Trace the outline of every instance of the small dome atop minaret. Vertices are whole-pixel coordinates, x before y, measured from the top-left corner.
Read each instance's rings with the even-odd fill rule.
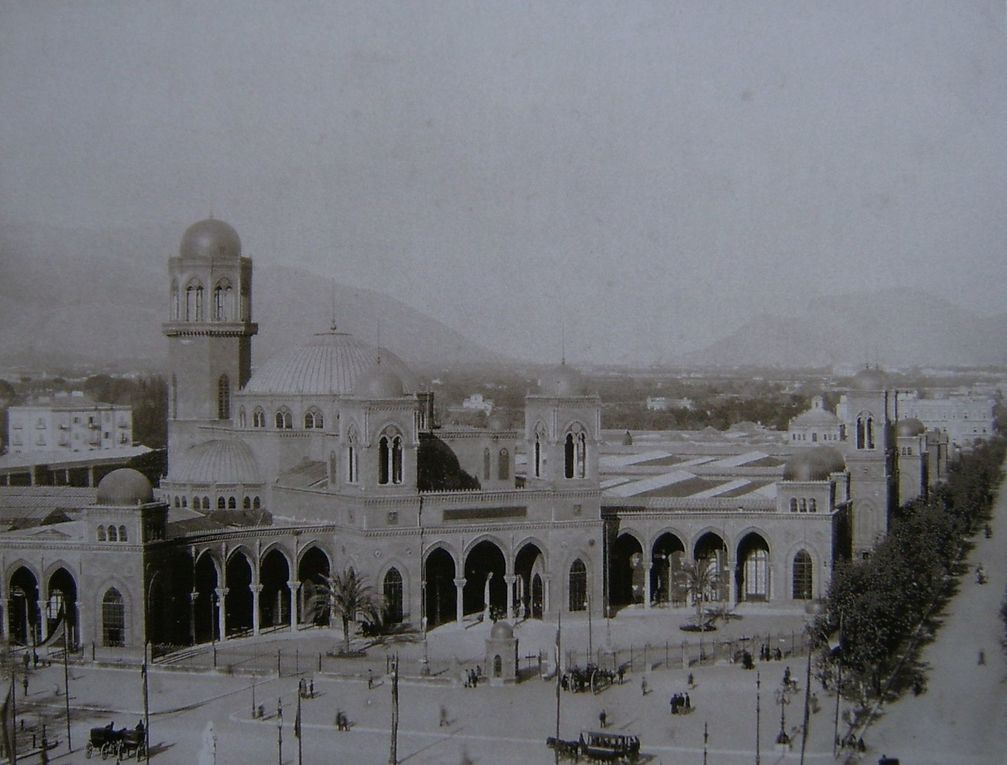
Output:
[[[185,232],[182,238],[179,250],[180,256],[185,257],[212,258],[238,258],[241,254],[241,243],[238,235],[234,228],[225,222],[211,217],[193,224]]]

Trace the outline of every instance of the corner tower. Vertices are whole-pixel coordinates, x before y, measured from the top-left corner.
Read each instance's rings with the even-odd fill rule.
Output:
[[[251,366],[251,339],[259,329],[252,321],[252,261],[241,256],[241,240],[234,228],[222,221],[211,218],[192,224],[182,237],[178,256],[169,259],[169,293],[168,320],[162,326],[162,333],[169,338],[169,458],[207,436],[198,434],[199,428],[230,420],[233,396],[249,379]]]

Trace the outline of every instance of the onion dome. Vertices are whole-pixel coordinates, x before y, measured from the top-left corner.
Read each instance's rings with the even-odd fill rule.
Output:
[[[154,501],[152,484],[143,474],[132,468],[120,468],[109,473],[98,483],[96,495],[96,504],[107,506],[129,506],[148,503]]]
[[[542,374],[539,380],[539,395],[568,397],[585,395],[585,384],[581,375],[574,369],[564,364],[553,368]]]
[[[401,378],[389,367],[381,363],[380,358],[377,363],[357,379],[354,389],[354,397],[365,399],[382,399],[399,398],[406,395],[405,387]]]
[[[262,483],[261,474],[251,449],[243,442],[235,439],[221,439],[209,441],[194,445],[181,454],[176,463],[170,470],[170,480],[175,483],[198,484],[253,484]]]
[[[832,447],[817,447],[810,449],[804,449],[790,457],[784,467],[783,479],[789,481],[818,481],[827,480],[832,473],[846,470],[845,460],[840,452]]]
[[[851,383],[853,389],[860,391],[867,392],[881,391],[887,389],[887,378],[881,370],[876,367],[874,368],[866,368],[857,372],[852,379]]]
[[[241,244],[239,236],[233,227],[223,221],[210,218],[198,222],[192,225],[187,229],[182,238],[179,251],[181,257],[216,258],[222,257],[233,258],[241,257]]]
[[[897,425],[897,435],[900,437],[911,437],[920,435],[926,431],[924,424],[918,418],[909,418],[904,420],[900,420]]]
[[[509,639],[513,639],[514,635],[513,627],[507,622],[502,620],[496,622],[493,626],[490,633],[490,639],[494,640]]]
[[[244,393],[260,394],[333,395],[350,395],[354,392],[358,378],[374,366],[380,356],[382,365],[398,374],[407,392],[414,392],[419,389],[417,378],[402,360],[389,351],[375,347],[356,339],[350,334],[333,330],[314,335],[306,344],[286,349],[274,355],[254,373],[243,389]]]

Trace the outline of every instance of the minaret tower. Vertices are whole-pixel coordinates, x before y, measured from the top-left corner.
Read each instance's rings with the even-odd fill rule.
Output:
[[[237,232],[227,223],[210,218],[191,225],[182,237],[178,256],[169,259],[169,296],[168,319],[161,328],[169,340],[169,458],[211,435],[199,431],[215,424],[230,423],[232,396],[249,380],[251,365],[251,339],[259,328],[252,321],[252,259],[241,256],[241,243]]]

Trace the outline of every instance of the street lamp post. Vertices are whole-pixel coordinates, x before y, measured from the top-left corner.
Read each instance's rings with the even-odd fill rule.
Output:
[[[790,745],[790,738],[786,732],[785,707],[790,703],[789,692],[789,688],[786,684],[782,684],[775,692],[777,702],[781,708],[781,726],[780,731],[776,739],[776,744],[786,745]]]
[[[590,590],[588,590],[587,597],[585,605],[587,610],[588,622],[588,659],[587,664],[593,663],[593,631],[592,624],[591,603]]]

